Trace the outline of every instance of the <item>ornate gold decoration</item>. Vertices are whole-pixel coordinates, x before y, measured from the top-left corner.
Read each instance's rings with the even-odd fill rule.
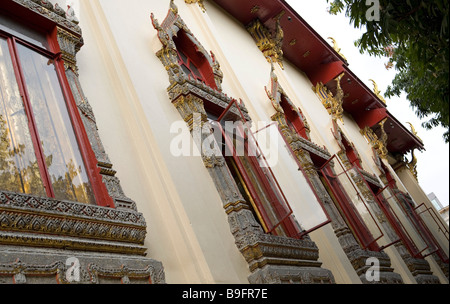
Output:
[[[206,7],[204,5],[204,0],[185,0],[185,3],[189,4],[198,3],[199,7],[201,8],[203,12],[206,12]]]
[[[315,92],[330,115],[331,115],[332,111],[332,103],[333,95],[329,90],[323,83],[319,82],[316,86],[312,88],[314,92]]]
[[[76,62],[76,55],[80,49],[83,44],[83,41],[81,37],[74,35],[67,31],[57,26],[57,37],[58,43],[60,47],[61,53],[61,58],[63,59],[66,70],[71,68],[77,74],[78,68]]]
[[[347,63],[347,61],[346,57],[342,54],[341,49],[338,45],[335,39],[331,37],[328,37],[328,39],[330,39],[333,43],[333,48]]]
[[[381,132],[381,137],[379,138],[375,133],[372,128],[371,128],[367,126],[363,129],[360,130],[360,133],[366,137],[366,138],[377,153],[381,158],[386,159],[388,154],[387,145],[387,141],[388,137],[384,129],[384,125],[387,120],[387,118],[382,121],[379,124]]]
[[[248,31],[256,42],[257,45],[268,61],[269,62],[277,62],[283,69],[283,65],[282,63],[283,59],[282,42],[283,44],[284,35],[283,31],[280,25],[280,16],[276,21],[276,31],[274,35],[271,34],[269,30],[259,19],[255,19],[247,28]]]
[[[370,79],[369,79],[373,84],[374,88],[373,89],[374,94],[386,105],[387,103],[383,96],[381,95],[381,91],[379,89],[377,84],[374,80]]]
[[[221,91],[221,87],[223,76],[219,63],[212,52],[208,53],[205,48],[201,45],[187,26],[178,14],[178,7],[174,4],[173,0],[171,0],[169,10],[167,16],[161,24],[157,20],[152,12],[151,17],[153,26],[158,32],[158,37],[164,47],[159,51],[157,53],[158,58],[160,59],[169,75],[169,79],[172,87],[176,83],[183,83],[188,77],[184,71],[180,67],[178,63],[178,58],[176,46],[173,37],[175,37],[180,30],[184,31],[185,33],[195,45],[195,47],[207,60],[213,70],[215,82],[218,90]],[[203,84],[199,82],[198,85],[200,86]]]
[[[411,131],[417,139],[418,139],[423,143],[422,139],[418,136],[418,134],[416,130],[412,124],[413,123],[407,122],[409,124]]]
[[[415,157],[415,150],[412,150],[411,153],[411,161],[406,164],[406,166],[410,171],[413,175],[418,182],[417,162],[418,162],[416,155]]]
[[[332,107],[334,114],[333,119],[336,120],[340,119],[343,123],[343,107],[344,91],[343,91],[341,86],[340,81],[344,75],[344,73],[340,74],[335,80],[337,84],[336,92],[336,96],[332,99],[333,102]]]
[[[277,112],[284,113],[284,112],[280,104],[281,100],[281,94],[283,94],[284,93],[281,87],[279,86],[278,79],[277,75],[275,73],[273,64],[271,61],[271,75],[270,73],[271,79],[271,83],[270,88],[271,86],[271,91],[269,91],[266,86],[265,88],[266,94],[267,94],[272,104],[272,105]]]
[[[207,122],[207,117],[205,109],[204,110],[203,100],[191,94],[190,94],[186,96],[181,95],[177,99],[173,101],[173,105],[176,107],[182,117],[189,127],[190,131],[192,131],[194,127],[194,118],[195,114],[200,114],[201,123]]]
[[[254,14],[260,10],[260,7],[258,5],[254,5],[256,6],[253,6],[250,12],[253,14]]]
[[[311,89],[315,92],[322,102],[322,103],[332,117],[333,120],[335,121],[339,119],[343,122],[343,100],[345,96],[342,88],[340,82],[345,73],[340,74],[335,80],[337,84],[335,97],[330,91],[323,83],[319,82],[316,86]]]

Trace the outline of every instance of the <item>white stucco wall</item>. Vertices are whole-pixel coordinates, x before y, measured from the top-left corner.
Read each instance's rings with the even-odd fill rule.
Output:
[[[137,203],[138,210],[144,214],[148,225],[146,244],[149,256],[163,262],[167,283],[247,283],[248,266],[235,244],[221,201],[214,184],[200,157],[175,157],[170,150],[171,142],[177,134],[170,133],[173,123],[180,123],[181,117],[170,101],[166,90],[170,83],[164,67],[155,54],[162,46],[149,16],[152,12],[161,24],[169,8],[169,1],[151,0],[89,0],[58,1],[61,6],[71,5],[75,10],[82,29],[85,44],[77,55],[81,84],[95,114],[101,138],[126,194]],[[270,118],[275,112],[264,90],[269,85],[271,67],[243,26],[210,1],[205,2],[207,13],[203,13],[196,4],[188,5],[182,0],[175,0],[181,17],[205,49],[213,51],[224,75],[222,89],[228,96],[243,100],[254,122],[271,122]],[[331,131],[333,127],[330,116],[313,91],[311,82],[304,74],[288,62],[284,62],[284,71],[276,64],[275,69],[281,85],[294,104],[301,108],[311,127],[311,139],[317,145],[326,147],[333,156],[340,149]],[[281,159],[274,171],[289,201],[297,219],[307,227],[324,219],[323,212],[300,172],[292,169],[293,159]],[[332,271],[338,283],[361,283],[339,243],[331,227],[328,225],[310,234],[318,246],[323,267]],[[356,123],[346,116],[340,128],[351,139],[362,158],[362,164],[365,170],[378,176],[380,173],[373,162],[371,147],[360,133]],[[391,248],[389,252],[395,269],[411,282],[398,253]],[[373,223],[372,219],[366,214],[367,223]],[[373,224],[369,224],[371,231],[377,231]],[[382,246],[388,242],[383,238]]]

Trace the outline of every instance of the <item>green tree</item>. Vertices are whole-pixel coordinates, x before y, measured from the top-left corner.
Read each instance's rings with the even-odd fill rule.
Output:
[[[429,129],[440,125],[446,129],[443,137],[446,143],[450,142],[449,124],[449,0],[381,0],[377,1],[349,0],[326,0],[331,4],[329,13],[334,14],[342,12],[349,18],[354,27],[365,30],[360,39],[355,42],[361,53],[368,53],[374,56],[386,56],[390,58],[386,68],[395,67],[397,73],[385,94],[386,97],[398,96],[404,91],[416,114],[420,119],[427,118],[422,127]]]

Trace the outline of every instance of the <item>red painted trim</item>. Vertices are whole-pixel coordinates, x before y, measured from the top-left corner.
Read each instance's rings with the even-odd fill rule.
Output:
[[[288,123],[289,127],[303,138],[308,140],[308,137],[306,131],[305,125],[302,119],[299,115],[291,106],[285,99],[285,98],[282,94],[281,102],[280,104],[284,112],[286,120]]]
[[[386,108],[379,108],[368,111],[364,111],[359,113],[361,115],[356,115],[354,118],[358,125],[360,129],[364,129],[367,125],[369,127],[373,127],[378,124],[384,119],[388,116]]]
[[[448,263],[449,259],[445,252],[441,247],[439,243],[434,237],[432,233],[429,229],[427,225],[423,220],[416,210],[422,206],[425,206],[427,212],[429,208],[423,203],[422,203],[414,209],[413,208],[411,213],[413,216],[414,222],[416,223],[416,227],[420,230],[429,241],[431,241],[435,248],[435,251],[440,258],[444,263]]]
[[[376,240],[366,225],[345,191],[342,185],[329,166],[332,159],[336,158],[336,161],[340,163],[335,154],[322,167],[319,171],[324,178],[326,183],[340,206],[343,214],[344,219],[346,219],[348,224],[352,229],[357,239],[365,250],[367,247],[369,250],[376,251],[381,251],[376,241],[384,235],[382,234]],[[358,195],[359,197],[359,193],[356,189]]]
[[[16,82],[17,82],[22,99],[26,115],[27,115],[29,129],[34,148],[36,158],[40,172],[41,178],[48,197],[55,197],[50,176],[49,175],[47,166],[45,162],[45,157],[36,125],[34,114],[31,108],[30,100],[28,92],[25,84],[25,80],[23,75],[22,67],[16,46],[17,40],[15,37],[13,37],[7,40],[16,77]]]
[[[259,196],[251,179],[248,175],[246,169],[237,153],[233,142],[225,132],[220,122],[224,116],[234,104],[239,111],[244,124],[246,122],[244,116],[239,107],[236,100],[233,100],[227,107],[219,117],[217,121],[228,149],[233,152],[233,158],[244,181],[268,231],[265,232],[276,234],[275,229],[281,226],[288,237],[298,238],[301,232],[298,226],[294,221],[292,214],[293,212],[270,167],[266,165],[267,173],[272,177],[271,181],[262,169],[259,162],[254,155],[246,158],[249,160],[252,171],[256,174],[264,190],[269,196],[269,202],[271,203],[272,209],[277,215],[278,222],[274,223],[269,217],[260,197]],[[249,151],[249,136],[256,145],[251,149],[257,149],[262,161],[267,162],[258,145],[256,140],[251,132],[244,134],[241,129],[240,137],[245,138],[245,144],[244,148],[245,152]],[[284,205],[280,202],[280,198],[284,200]],[[278,195],[274,192],[277,191]]]
[[[64,63],[61,56],[57,55],[55,59],[56,72],[57,72],[69,115],[81,155],[84,161],[86,170],[95,196],[97,205],[115,208],[114,201],[110,196],[102,180],[100,173],[100,168],[97,166],[98,162],[93,151],[89,140],[74,97],[67,79]],[[48,36],[50,45],[53,49],[52,51],[57,54],[61,51],[57,42],[57,29],[55,28],[51,35]]]
[[[45,161],[45,157],[36,125],[36,121],[31,106],[22,68],[18,54],[16,43],[19,43],[46,57],[55,61],[55,67],[71,122],[80,152],[83,159],[89,180],[92,187],[97,204],[101,206],[105,206],[114,208],[114,201],[110,196],[102,180],[98,166],[98,162],[93,151],[90,143],[74,98],[69,85],[65,72],[64,63],[61,58],[59,45],[57,41],[57,30],[55,26],[52,32],[47,35],[50,50],[43,49],[7,33],[1,32],[0,33],[7,41],[19,89],[23,102],[25,111],[28,119],[28,123],[32,141],[43,184],[48,197],[55,197],[50,176]]]
[[[308,176],[304,170],[293,150],[284,135],[279,126],[276,122],[273,122],[273,123],[265,127],[266,128],[275,123],[280,135],[283,139],[287,148],[292,156],[296,162],[299,169],[297,170],[301,171],[308,185],[314,194],[325,215],[327,220],[306,231],[302,231],[299,235],[299,238],[303,238],[303,237],[320,228],[332,222],[332,221],[323,203]]]
[[[191,70],[189,66],[189,62],[193,63],[198,70],[202,77],[201,81],[203,81],[210,87],[217,90],[217,86],[215,82],[214,73],[212,68],[209,62],[206,57],[209,54],[204,54],[198,50],[198,48],[187,35],[187,34],[184,30],[180,29],[177,34],[177,36],[173,39],[177,47],[178,51],[181,51],[188,58],[188,62],[184,63],[189,67],[187,68]],[[197,78],[194,74],[194,78]]]
[[[309,73],[308,76],[314,87],[315,86],[320,82],[323,84],[326,84],[337,77],[345,71],[342,61],[335,61],[330,63],[317,65],[315,70]]]

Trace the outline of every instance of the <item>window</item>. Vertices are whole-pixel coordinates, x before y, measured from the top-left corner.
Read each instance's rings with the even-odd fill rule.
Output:
[[[361,216],[362,209],[366,214],[370,214],[370,212],[366,207],[359,193],[355,188],[349,187],[345,188],[344,183],[352,185],[350,179],[340,163],[338,157],[333,157],[324,163],[319,164],[315,163],[318,168],[318,173],[327,191],[358,242],[359,242],[363,249],[368,249],[374,251],[380,251],[377,241],[382,235],[376,239]],[[337,172],[332,167],[333,158],[337,164],[335,165]]]
[[[282,94],[281,96],[281,100],[280,104],[284,112],[286,121],[290,129],[298,134],[303,138],[305,139],[309,139],[308,135],[308,131],[305,125],[303,118],[300,113],[293,109],[292,105],[289,103],[286,96]]]
[[[17,34],[16,29],[10,29],[2,24],[0,32],[0,189],[8,191],[50,197],[62,200],[69,200],[84,203],[96,203],[96,189],[92,186],[93,172],[88,171],[85,166],[86,152],[81,151],[79,144],[83,139],[73,126],[77,120],[76,106],[71,104],[70,95],[62,61],[48,46],[53,44],[36,43],[32,40]],[[47,38],[44,32],[40,38],[44,42]],[[12,22],[13,27],[17,27],[17,23]],[[20,24],[20,28],[25,28]]]
[[[398,189],[395,178],[394,178],[389,170],[383,162],[381,162],[387,181],[388,184],[391,189]]]
[[[353,145],[354,144],[349,143],[344,137],[343,139],[343,144],[345,148],[345,152],[347,157],[349,161],[353,166],[357,166],[358,168],[362,169],[361,162],[355,149]]]
[[[217,86],[215,82],[214,73],[209,61],[205,56],[199,49],[195,41],[196,40],[183,30],[179,30],[176,36],[172,37],[177,49],[178,59],[178,63],[186,75],[191,78],[202,82],[214,89],[217,89]]]
[[[261,224],[266,233],[297,238],[300,237],[301,230],[299,225],[293,217],[291,209],[276,179],[266,161],[251,131],[247,126],[241,112],[241,120],[231,121],[224,119],[224,117],[229,117],[229,111],[237,101],[233,101],[228,108],[219,117],[216,121],[211,121],[213,126],[219,129],[220,133],[215,132],[217,142],[222,144],[222,151],[229,169],[243,197],[252,205],[254,213]]]

